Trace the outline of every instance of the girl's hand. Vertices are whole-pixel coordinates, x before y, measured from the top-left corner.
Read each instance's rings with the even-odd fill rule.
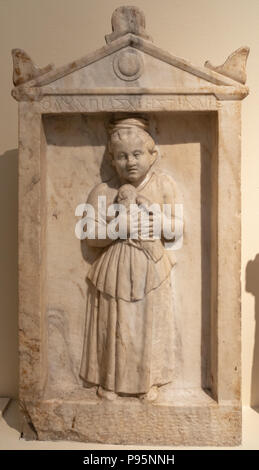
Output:
[[[136,203],[140,206],[142,205],[146,207],[147,208],[152,205],[152,203],[149,199],[144,196],[139,195],[136,199]]]

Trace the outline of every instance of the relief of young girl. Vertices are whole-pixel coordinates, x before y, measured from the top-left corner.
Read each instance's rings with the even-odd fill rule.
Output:
[[[135,240],[130,239],[130,224],[127,222],[127,239],[110,240],[108,236],[104,239],[88,239],[87,243],[91,246],[102,247],[102,253],[92,265],[87,276],[91,284],[87,305],[85,335],[80,375],[86,385],[96,385],[99,397],[114,400],[119,395],[137,396],[142,399],[151,401],[157,398],[159,387],[173,381],[173,311],[170,275],[173,264],[164,247],[163,231],[160,240],[152,239],[152,227],[150,231],[151,241]],[[102,183],[94,187],[86,201],[97,210],[99,196],[106,196],[107,206],[117,202],[123,203],[123,197],[120,193],[120,186],[129,185],[136,192],[130,196],[140,205],[171,204],[173,214],[174,202],[174,186],[171,178],[157,169],[155,163],[158,153],[155,143],[148,131],[148,124],[145,119],[131,117],[118,120],[110,124],[108,140],[108,148],[112,164],[116,171],[118,179],[117,184],[112,187],[107,183]],[[171,221],[173,229],[174,220],[173,215]]]

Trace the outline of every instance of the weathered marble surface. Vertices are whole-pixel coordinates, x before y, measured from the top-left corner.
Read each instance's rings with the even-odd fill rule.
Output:
[[[226,405],[220,407],[206,396],[202,396],[198,393],[181,391],[174,394],[171,401],[148,403],[143,404],[138,399],[120,398],[114,402],[99,399],[98,403],[94,403],[94,396],[88,400],[72,399],[43,401],[26,404],[32,421],[37,431],[37,439],[42,440],[70,440],[90,442],[125,444],[143,444],[172,445],[176,446],[185,445],[232,446],[239,445],[241,441],[241,411],[239,406]]]
[[[242,47],[232,53],[223,64],[219,66],[215,66],[210,63],[210,61],[205,61],[205,67],[209,68],[233,79],[241,83],[245,84],[247,76],[246,75],[246,64],[250,49],[247,47]]]
[[[72,389],[78,381],[78,370],[80,362],[86,305],[86,289],[85,276],[93,253],[88,249],[89,262],[83,258],[73,231],[75,220],[74,212],[78,201],[84,202],[93,184],[100,182],[103,174],[112,174],[110,166],[103,159],[106,140],[106,131],[102,116],[79,117],[47,117],[44,121],[47,142],[46,157],[48,167],[47,188],[48,213],[46,231],[48,239],[48,258],[54,261],[49,265],[47,285],[49,304],[50,326],[49,346],[50,382],[63,393],[62,380],[62,371],[71,365],[70,377]],[[203,239],[204,249],[209,250],[210,240],[206,219],[210,212],[210,175],[213,158],[213,143],[215,139],[214,116],[209,114],[198,114],[195,121],[187,114],[172,117],[162,113],[158,121],[156,115],[150,115],[153,134],[162,155],[160,169],[172,175],[176,183],[177,201],[184,204],[185,226],[184,249],[174,253],[177,264],[177,273],[173,271],[175,314],[174,320],[175,326],[173,333],[175,337],[176,351],[174,388],[201,387],[201,360],[204,364],[204,381],[208,364],[208,343],[209,325],[206,313],[210,300],[209,286],[206,280],[209,275],[210,261],[203,252],[203,267],[200,262],[202,254],[201,247]],[[69,347],[66,353],[59,354],[56,347],[56,333],[61,332],[60,341],[65,337]],[[189,296],[185,295],[187,277]],[[200,199],[204,207],[203,215],[200,209]],[[201,358],[200,347],[204,347],[204,353]],[[73,337],[78,337],[78,342],[73,341]],[[70,253],[69,257],[65,256],[66,251]],[[186,318],[181,317],[184,310]],[[72,358],[67,360],[67,353]],[[188,184],[192,177],[192,185]],[[203,281],[203,296],[201,294]]]
[[[19,102],[20,129],[19,140],[19,304],[20,360],[20,399],[27,421],[31,421],[39,439],[69,439],[117,443],[152,443],[174,445],[235,445],[241,441],[240,362],[240,120],[241,101],[248,93],[248,88],[236,80],[207,67],[197,67],[155,47],[145,35],[143,17],[139,13],[134,28],[124,21],[122,28],[115,27],[115,34],[102,49],[58,69],[45,71],[13,88],[13,95]],[[106,126],[111,117],[123,113],[148,113],[152,134],[161,151],[161,169],[174,177],[177,189],[176,200],[184,205],[185,233],[183,249],[176,252],[177,268],[173,272],[175,312],[174,319],[174,380],[156,402],[143,404],[136,398],[120,398],[113,404],[97,398],[95,390],[83,389],[79,374],[86,308],[87,288],[85,280],[87,270],[96,253],[84,249],[74,235],[76,205],[85,202],[91,187],[110,176],[110,169],[105,160]],[[234,67],[238,78],[240,65],[238,61]],[[127,8],[123,19],[132,17]]]

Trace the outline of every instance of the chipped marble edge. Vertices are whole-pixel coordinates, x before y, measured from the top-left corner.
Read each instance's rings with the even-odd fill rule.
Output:
[[[4,413],[8,406],[11,400],[11,398],[7,397],[0,397],[0,419],[4,414]]]

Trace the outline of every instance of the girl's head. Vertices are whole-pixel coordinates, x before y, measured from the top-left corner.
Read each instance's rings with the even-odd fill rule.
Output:
[[[126,118],[115,121],[111,124],[109,130],[108,150],[110,155],[111,161],[122,181],[128,182],[134,185],[138,184],[142,181],[157,158],[158,153],[153,139],[147,131],[147,122],[142,118]]]

